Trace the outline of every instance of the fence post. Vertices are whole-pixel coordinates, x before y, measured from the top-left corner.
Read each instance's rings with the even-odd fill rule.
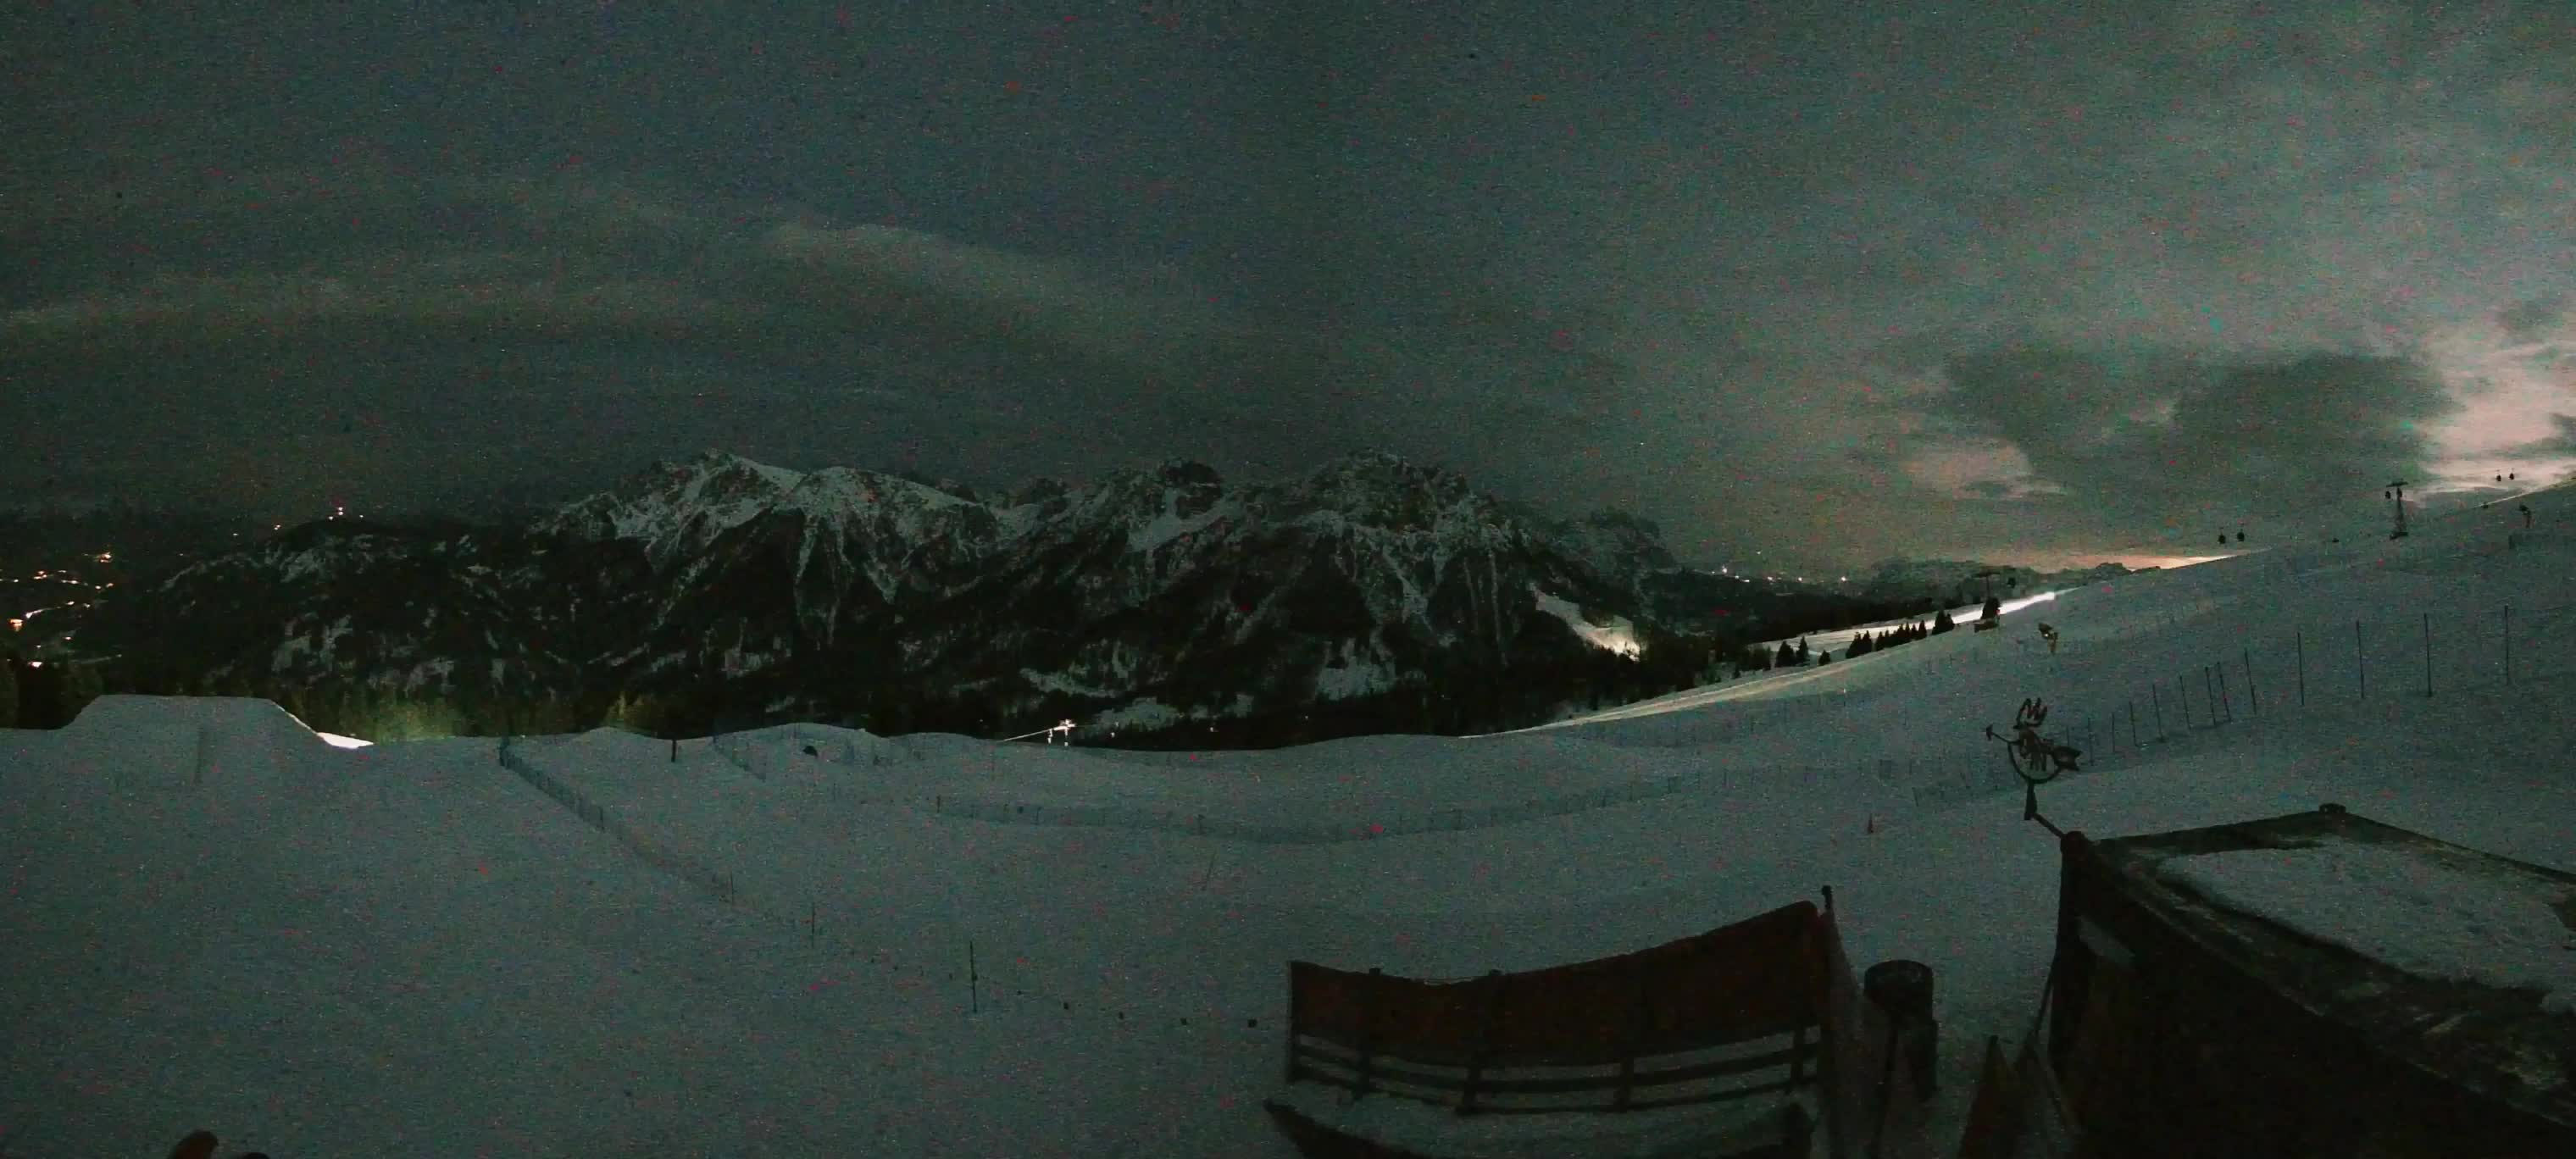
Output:
[[[2241,650],[2241,659],[2248,688],[2249,704],[2252,715],[2259,717],[2259,696],[2255,688],[2255,684],[2250,665],[2250,647]]]
[[[2139,735],[2137,716],[2135,712],[2134,698],[2130,698],[2128,702],[2129,715],[2132,725],[2132,749],[2137,749],[2143,745]]]
[[[2186,729],[2190,727],[2187,698],[2187,685],[2181,675],[2177,673],[2178,704],[2185,718]]]
[[[2232,704],[2224,678],[2223,661],[2211,666],[2215,673],[2220,702],[2229,723],[2233,721]]]
[[[2304,679],[2304,661],[2303,630],[2294,630],[2294,644],[2297,649],[2298,694],[2300,706],[2305,707]]]
[[[2425,695],[2429,698],[2433,696],[2432,659],[2429,635],[2429,611],[2423,612],[2423,642],[2425,666]]]
[[[2159,742],[2165,741],[2167,735],[2161,716],[2160,686],[2151,684],[2151,704],[2154,714],[2159,726]]]
[[[2354,625],[2355,634],[2357,677],[2357,685],[2360,699],[2366,700],[2366,659],[2364,655],[2362,641],[2362,621],[2357,618]]]

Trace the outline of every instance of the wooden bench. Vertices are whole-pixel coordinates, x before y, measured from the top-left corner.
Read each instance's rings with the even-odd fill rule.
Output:
[[[1736,924],[1643,951],[1548,969],[1445,982],[1337,970],[1291,961],[1287,1073],[1292,1098],[1274,1098],[1267,1107],[1304,1156],[1327,1157],[1502,1153],[1476,1144],[1498,1138],[1491,1117],[1590,1114],[1576,1129],[1676,1120],[1680,1130],[1723,1127],[1736,1156],[1807,1156],[1817,1120],[1795,1096],[1804,1087],[1822,1087],[1835,936],[1828,912],[1803,901]],[[1410,1101],[1374,1110],[1437,1133],[1454,1116],[1461,1145],[1450,1149],[1416,1131],[1408,1141],[1369,1137],[1350,1112],[1376,1096]],[[1777,1096],[1780,1106],[1742,1115],[1700,1106]],[[1333,1089],[1338,1114],[1316,1114],[1318,1088]],[[1693,1107],[1710,1113],[1657,1113]]]

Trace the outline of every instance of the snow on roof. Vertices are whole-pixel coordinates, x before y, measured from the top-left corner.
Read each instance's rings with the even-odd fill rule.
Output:
[[[2339,810],[2311,811],[2111,839],[2092,844],[2093,857],[2069,863],[2069,874],[2093,883],[2078,888],[2079,906],[2123,895],[2180,937],[2386,1056],[2546,1119],[2576,1127],[2576,1058],[2567,1051],[2576,1028],[2576,873],[2463,845]],[[2465,818],[2484,845],[2512,832],[2484,813],[2508,805],[2497,797]],[[2561,803],[2542,822],[2563,832],[2570,814]],[[2549,855],[2565,860],[2563,836]]]
[[[2303,847],[2246,849],[2173,858],[2157,870],[2224,906],[2254,915],[2418,976],[2538,992],[2544,1011],[2576,1013],[2576,927],[2561,912],[2576,913],[2576,885],[2548,891],[2389,846],[2333,842]]]

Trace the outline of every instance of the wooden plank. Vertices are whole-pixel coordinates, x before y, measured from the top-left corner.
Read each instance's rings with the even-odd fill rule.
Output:
[[[1475,1042],[1469,1058],[1465,1084],[1458,1107],[1460,1115],[1473,1114],[1477,1109],[1478,1081],[1489,1057],[1492,1029],[1508,991],[1508,977],[1498,970],[1488,974],[1486,986],[1490,992],[1485,999],[1483,1016],[1479,1022]]]
[[[1636,1087],[1651,1088],[1758,1073],[1767,1070],[1793,1068],[1821,1054],[1821,1043],[1803,1042],[1793,1047],[1755,1055],[1665,1067],[1639,1066],[1631,1080]],[[1615,1092],[1621,1081],[1620,1074],[1521,1076],[1499,1066],[1491,1066],[1476,1080],[1480,1098],[1535,1094]],[[1431,1070],[1415,1066],[1379,1062],[1366,1070],[1370,1082],[1400,1083],[1443,1091],[1463,1091],[1467,1080],[1463,1072]],[[1299,1043],[1297,1049],[1302,1058],[1328,1066],[1300,1066],[1305,1078],[1359,1091],[1358,1061],[1336,1055],[1309,1043]],[[1781,1087],[1811,1085],[1811,1076],[1780,1082]]]
[[[1424,1159],[1417,1153],[1392,1147],[1328,1126],[1274,1100],[1264,1106],[1304,1159]],[[1780,1113],[1781,1139],[1709,1156],[1712,1159],[1808,1159],[1812,1152],[1812,1124],[1801,1107],[1792,1106]]]
[[[1653,1018],[1651,1007],[1653,1003],[1647,972],[1640,970],[1633,983],[1636,991],[1633,1005],[1629,1038],[1622,1051],[1613,1106],[1618,1110],[1629,1106],[1636,1086],[1638,1053],[1642,1049]]]
[[[1626,955],[1457,982],[1436,982],[1292,962],[1289,1079],[1455,1107],[1460,1113],[1531,1114],[1652,1109],[1742,1099],[1814,1084],[1829,1035],[1821,1033],[1831,967],[1826,921],[1813,903],[1801,902],[1716,930]],[[1689,1056],[1778,1036],[1787,1047],[1714,1060]]]

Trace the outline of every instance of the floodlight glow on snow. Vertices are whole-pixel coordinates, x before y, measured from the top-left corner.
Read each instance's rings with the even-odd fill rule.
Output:
[[[2053,601],[2058,593],[2054,591],[2051,591],[2001,602],[1997,614],[2006,614],[2043,601]]]
[[[373,742],[357,738],[327,733],[316,733],[322,740],[334,747],[345,748],[372,747]]]

